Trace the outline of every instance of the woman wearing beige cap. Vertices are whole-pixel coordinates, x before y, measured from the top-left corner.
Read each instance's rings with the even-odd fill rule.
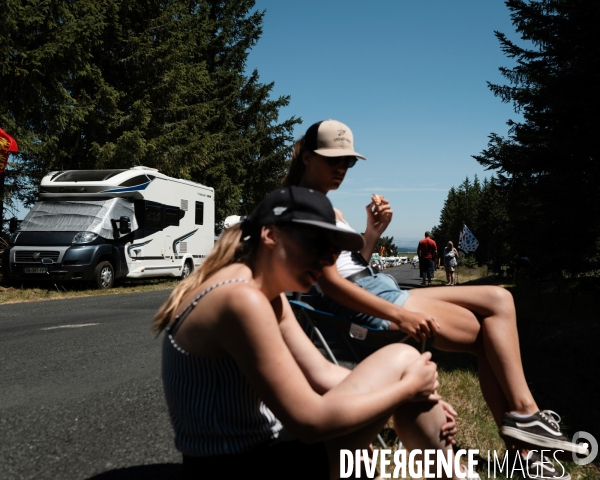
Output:
[[[408,292],[400,289],[392,277],[373,271],[363,259],[369,259],[379,238],[392,220],[392,211],[386,198],[373,196],[367,207],[367,226],[364,234],[366,245],[358,252],[342,252],[334,266],[325,267],[318,283],[322,291],[331,301],[331,312],[350,318],[355,322],[379,329],[400,329],[419,341],[434,336],[433,346],[441,350],[473,353],[478,357],[479,377],[483,395],[508,446],[528,444],[545,448],[579,452],[579,448],[559,432],[558,418],[553,412],[540,411],[530,391],[522,368],[514,302],[510,293],[502,288],[491,286],[463,286],[458,289],[415,289]],[[353,136],[349,127],[335,120],[327,120],[313,124],[295,145],[290,169],[284,181],[284,185],[298,185],[316,190],[325,194],[341,185],[349,168],[365,157],[354,150]],[[339,227],[353,230],[344,220],[342,212],[336,209],[336,220]]]

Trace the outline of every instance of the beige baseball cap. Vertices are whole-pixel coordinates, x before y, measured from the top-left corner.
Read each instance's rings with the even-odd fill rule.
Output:
[[[323,156],[331,157],[348,156],[354,156],[366,160],[365,157],[354,150],[354,142],[352,132],[348,126],[336,120],[330,119],[313,124],[307,131],[304,140],[304,149],[311,150]]]

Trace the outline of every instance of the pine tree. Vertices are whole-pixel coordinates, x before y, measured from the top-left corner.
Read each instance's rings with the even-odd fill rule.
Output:
[[[477,238],[481,244],[476,254],[477,258],[481,263],[490,261],[496,257],[507,261],[513,258],[519,251],[518,246],[512,245],[509,241],[512,235],[510,233],[510,223],[506,208],[506,202],[503,191],[499,188],[496,177],[491,177],[491,180],[485,179],[482,186],[480,200],[478,204],[477,221]],[[515,251],[510,250],[512,246],[516,247]]]
[[[383,256],[387,257],[390,256],[395,256],[397,253],[397,248],[394,243],[394,236],[389,237],[385,236],[381,236],[375,247],[375,253],[381,252],[381,248],[385,248]]]
[[[530,48],[511,42],[503,33],[495,32],[504,53],[517,61],[515,68],[500,68],[509,85],[489,85],[494,94],[523,114],[523,122],[509,121],[510,130],[507,138],[491,133],[488,148],[475,158],[483,165],[498,172],[499,183],[504,189],[514,236],[512,242],[527,252],[541,270],[566,270],[573,273],[588,272],[600,268],[600,152],[596,139],[600,126],[600,118],[597,113],[600,106],[600,38],[596,30],[600,19],[600,2],[583,0],[507,0],[515,28]]]
[[[0,33],[0,125],[19,142],[19,154],[11,157],[9,167],[0,178],[2,194],[0,202],[13,206],[16,199],[31,204],[36,187],[29,182],[31,174],[38,180],[40,171],[48,169],[68,158],[69,152],[63,149],[62,132],[77,129],[93,106],[93,100],[84,91],[81,95],[74,84],[82,82],[92,85],[99,83],[98,72],[92,65],[92,48],[99,41],[105,25],[106,3],[89,0],[70,2],[55,0],[24,1],[20,0],[1,0],[2,24]]]
[[[475,175],[473,182],[467,178],[458,188],[452,187],[449,192],[441,212],[439,225],[432,229],[432,235],[438,244],[438,249],[442,251],[448,241],[452,241],[455,247],[458,247],[459,236],[465,222],[478,240],[481,245],[473,255],[481,265],[482,264],[496,257],[507,259],[511,258],[514,254],[507,243],[507,232],[509,228],[509,223],[505,205],[505,200],[495,178],[484,179],[483,185]]]
[[[82,0],[77,2],[2,0],[11,6],[7,11],[12,28],[6,37],[9,46],[1,51],[5,60],[0,71],[0,81],[10,80],[9,87],[0,94],[0,123],[12,128],[21,148],[19,169],[31,182],[27,198],[30,203],[35,200],[35,186],[47,171],[77,168],[127,168],[139,164],[157,168],[165,174],[199,182],[215,188],[217,222],[229,214],[247,213],[270,191],[278,186],[286,168],[286,159],[294,125],[300,121],[293,117],[280,123],[278,117],[280,108],[288,104],[289,97],[269,98],[274,84],[260,84],[258,72],[246,73],[246,57],[261,35],[264,12],[253,12],[254,0],[224,1]],[[31,4],[36,13],[28,15],[22,6]],[[33,51],[41,59],[29,68]]]

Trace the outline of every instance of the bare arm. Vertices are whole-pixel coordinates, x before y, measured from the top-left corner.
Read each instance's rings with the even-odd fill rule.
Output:
[[[432,393],[437,387],[435,364],[429,362],[430,354],[426,353],[407,367],[402,379],[381,389],[367,393],[344,395],[344,401],[334,395],[321,395],[314,391],[285,343],[271,305],[261,293],[245,286],[237,289],[235,295],[230,295],[220,307],[219,315],[221,319],[215,337],[219,344],[234,360],[259,396],[289,430],[301,440],[307,442],[314,442],[338,436],[360,429],[375,420],[390,415],[397,406],[403,402],[413,400],[438,400],[439,396]]]
[[[277,317],[281,317],[279,324],[283,339],[312,388],[318,393],[323,394],[342,382],[351,371],[327,360],[309,339],[300,326],[284,294],[282,294],[272,303]]]
[[[323,274],[318,283],[324,294],[345,307],[376,317],[392,321],[400,329],[419,341],[434,335],[441,328],[433,316],[418,312],[411,312],[400,307],[371,293],[340,276],[336,266],[332,265],[323,269]]]

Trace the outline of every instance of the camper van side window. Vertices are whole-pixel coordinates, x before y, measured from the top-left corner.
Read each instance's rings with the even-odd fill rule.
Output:
[[[180,215],[179,212],[179,208],[166,206],[165,209],[165,226],[179,226]]]
[[[163,228],[162,219],[162,207],[157,205],[146,204],[145,219],[145,228],[161,230]]]
[[[198,225],[203,225],[204,215],[204,203],[202,202],[196,201],[195,204],[196,204],[195,215],[195,224]]]

